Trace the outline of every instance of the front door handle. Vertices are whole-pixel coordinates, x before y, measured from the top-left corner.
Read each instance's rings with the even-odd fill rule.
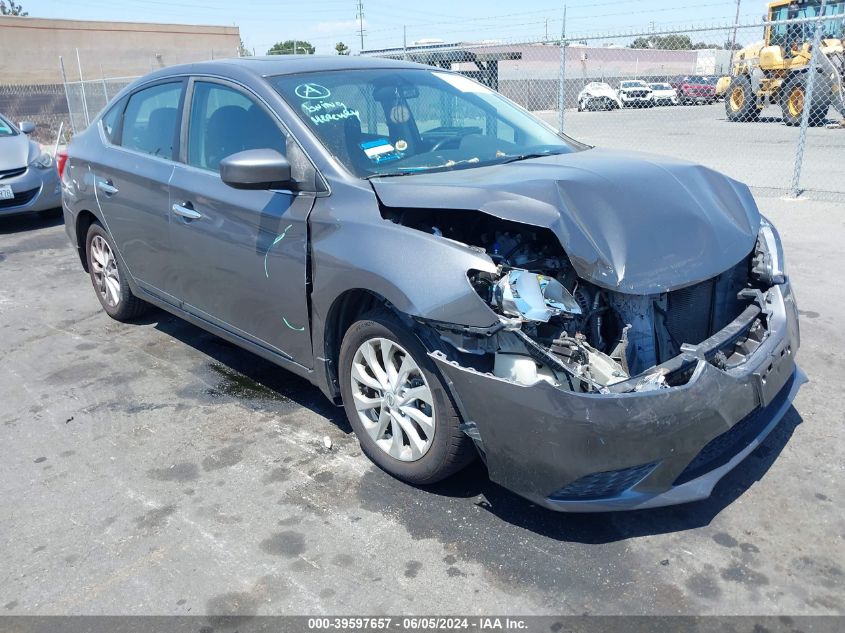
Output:
[[[172,205],[172,211],[176,214],[185,218],[193,220],[202,218],[202,214],[201,214],[190,207],[178,203]]]
[[[104,180],[97,180],[97,188],[102,192],[108,196],[116,195],[120,190],[114,186],[109,182]]]

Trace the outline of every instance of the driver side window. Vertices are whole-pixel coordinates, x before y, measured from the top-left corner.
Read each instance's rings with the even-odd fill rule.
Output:
[[[216,172],[222,159],[239,152],[254,149],[273,149],[284,155],[286,154],[286,136],[270,115],[255,101],[238,90],[221,84],[199,81],[194,84],[188,132],[187,163],[193,167]]]

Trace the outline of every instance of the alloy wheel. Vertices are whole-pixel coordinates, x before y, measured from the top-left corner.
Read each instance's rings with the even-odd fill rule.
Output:
[[[354,355],[351,370],[351,381],[354,404],[360,421],[365,431],[380,449],[397,460],[411,462],[422,458],[432,445],[436,424],[432,392],[418,364],[404,348],[395,342],[385,338],[373,338],[363,342]]]
[[[90,252],[90,262],[95,288],[105,303],[112,307],[117,306],[120,300],[120,278],[116,259],[107,241],[100,235],[95,235],[91,241]]]

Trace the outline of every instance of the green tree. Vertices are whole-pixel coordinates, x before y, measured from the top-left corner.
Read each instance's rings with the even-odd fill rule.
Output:
[[[689,50],[693,49],[693,43],[691,39],[688,35],[672,34],[667,35],[658,35],[637,37],[630,46],[632,48],[649,48],[665,50]]]
[[[639,49],[683,50],[716,49],[722,49],[723,47],[717,44],[702,42],[698,42],[694,43],[688,35],[676,34],[663,35],[643,36],[638,37],[631,43],[630,48]],[[730,48],[730,42],[726,42],[725,50]]]
[[[350,49],[344,42],[339,42],[335,45],[335,49],[338,55],[350,55]]]
[[[242,38],[241,37],[239,45],[239,57],[247,57],[252,56],[252,52],[246,47]]]
[[[16,4],[13,0],[9,0],[8,5],[5,0],[0,0],[0,15],[11,16],[29,16],[28,12],[24,11],[20,4]]]
[[[306,54],[315,54],[315,48],[310,42],[302,40],[287,40],[282,42],[278,42],[271,47],[267,52],[268,55]]]

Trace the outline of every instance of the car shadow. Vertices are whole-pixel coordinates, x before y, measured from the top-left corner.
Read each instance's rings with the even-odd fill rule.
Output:
[[[481,460],[440,483],[428,486],[412,486],[394,480],[387,474],[374,471],[382,486],[396,487],[398,494],[415,496],[417,502],[431,504],[434,512],[438,506],[460,500],[474,500],[475,505],[501,520],[518,527],[555,540],[588,544],[603,544],[636,537],[684,531],[705,526],[765,475],[789,441],[802,419],[794,407],[790,407],[781,421],[761,445],[718,483],[708,499],[672,507],[622,512],[587,513],[560,513],[538,506],[491,481]],[[232,380],[246,389],[244,397],[250,398],[250,393],[269,399],[267,405],[274,408],[273,400],[287,399],[320,415],[348,434],[353,433],[343,409],[330,402],[321,391],[306,380],[260,357],[179,318],[160,310],[155,310],[135,323],[152,325],[159,331],[210,357],[209,368],[224,380]]]
[[[217,382],[218,392],[223,392],[257,404],[263,401],[271,408],[275,408],[279,400],[288,400],[312,411],[329,420],[345,433],[352,432],[343,409],[335,405],[315,386],[305,379],[230,342],[184,320],[159,309],[156,309],[133,322],[140,325],[153,325],[155,329],[197,350],[212,359],[207,368],[211,379]],[[211,393],[215,397],[220,393]]]
[[[502,520],[521,528],[556,540],[589,544],[601,544],[637,537],[689,530],[706,526],[725,508],[742,496],[754,483],[762,479],[789,441],[802,419],[794,407],[790,407],[781,421],[761,445],[718,483],[708,499],[670,507],[620,512],[592,513],[560,513],[537,506],[490,481],[485,468],[480,463],[437,485],[426,488],[429,493],[451,497],[467,498],[483,496],[477,505]]]
[[[4,217],[0,215],[0,234],[12,234],[54,227],[63,224],[63,217],[61,208],[57,208],[40,212],[32,212],[23,214]]]

